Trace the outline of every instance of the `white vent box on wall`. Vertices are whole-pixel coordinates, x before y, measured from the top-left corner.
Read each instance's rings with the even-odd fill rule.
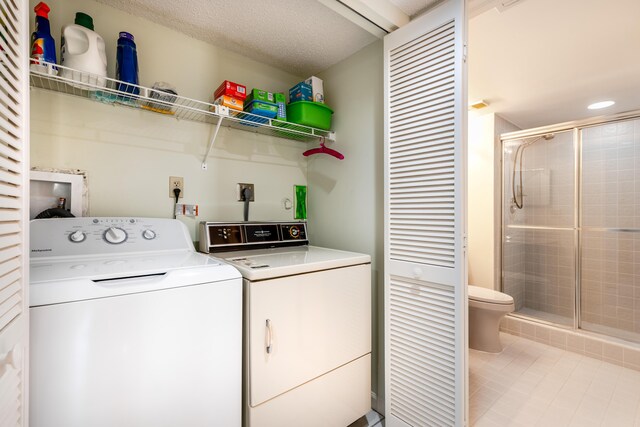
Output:
[[[35,171],[30,171],[30,219],[34,219],[40,213],[48,209],[57,207],[60,198],[65,198],[66,202],[65,207],[73,216],[82,217],[83,195],[83,176],[79,175],[55,172]]]

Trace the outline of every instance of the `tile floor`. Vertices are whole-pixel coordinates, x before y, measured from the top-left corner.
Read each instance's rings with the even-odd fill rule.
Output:
[[[471,425],[477,427],[533,426],[554,427],[628,426],[640,427],[640,372],[501,332],[501,338],[506,349],[498,355],[484,353],[473,350],[469,351],[469,407]]]

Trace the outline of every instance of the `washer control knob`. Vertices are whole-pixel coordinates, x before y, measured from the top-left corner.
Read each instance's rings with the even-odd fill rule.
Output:
[[[74,243],[78,243],[83,242],[86,238],[86,234],[80,230],[77,230],[72,233],[69,236],[70,241]]]
[[[119,244],[125,242],[127,239],[127,235],[126,231],[121,228],[115,227],[111,227],[104,233],[104,237],[107,242],[113,244]]]
[[[152,240],[156,238],[156,234],[153,230],[149,229],[147,229],[143,231],[142,235],[144,239],[148,240]]]

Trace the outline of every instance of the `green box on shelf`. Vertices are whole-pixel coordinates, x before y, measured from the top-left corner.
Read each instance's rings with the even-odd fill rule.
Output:
[[[266,102],[274,103],[274,94],[270,92],[254,88],[249,93],[244,103],[247,104],[254,100]]]
[[[287,118],[289,122],[295,123],[320,129],[327,130],[331,129],[331,119],[333,112],[329,107],[322,103],[307,101],[298,101],[287,104]]]

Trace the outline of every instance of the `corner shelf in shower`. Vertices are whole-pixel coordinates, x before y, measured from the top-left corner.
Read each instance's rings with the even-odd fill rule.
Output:
[[[334,132],[264,117],[176,95],[172,95],[143,86],[135,85],[58,65],[44,63],[38,69],[30,71],[30,87],[61,93],[112,105],[145,110],[151,113],[160,114],[180,120],[185,120],[215,125],[214,135],[209,142],[202,163],[202,169],[207,169],[207,159],[221,126],[244,131],[302,142],[319,141],[323,140],[336,141]],[[64,70],[75,78],[62,77],[60,73]],[[154,98],[154,95],[163,97],[164,99]]]

